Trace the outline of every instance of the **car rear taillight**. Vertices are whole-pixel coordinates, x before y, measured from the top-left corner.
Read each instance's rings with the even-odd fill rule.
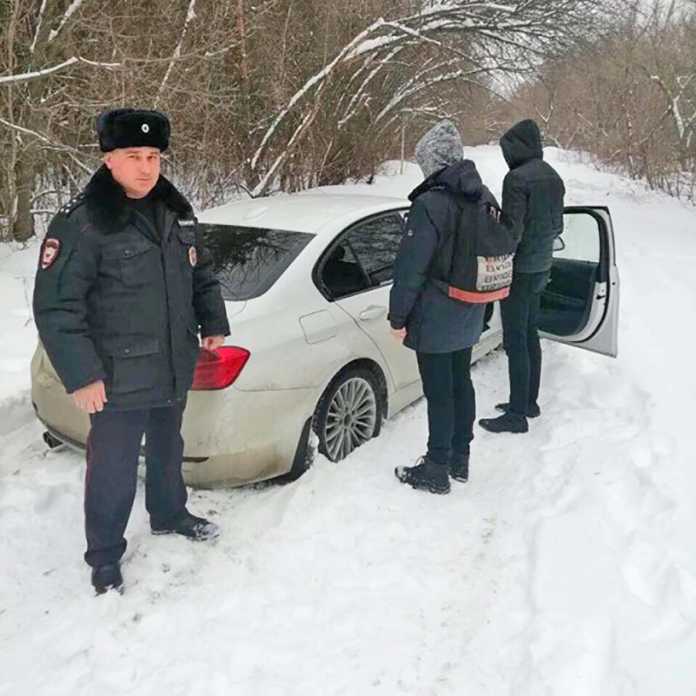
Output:
[[[229,346],[224,346],[212,352],[201,347],[195,370],[192,390],[214,390],[223,389],[234,383],[248,360],[250,356],[250,352],[242,348]]]

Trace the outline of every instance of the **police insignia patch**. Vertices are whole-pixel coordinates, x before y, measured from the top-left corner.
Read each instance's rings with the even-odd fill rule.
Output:
[[[41,249],[40,265],[42,270],[46,270],[51,267],[58,257],[61,249],[61,244],[59,240],[54,238],[46,238],[43,243]]]
[[[189,261],[191,266],[194,267],[197,265],[197,252],[195,247],[191,246],[189,249],[188,253]]]

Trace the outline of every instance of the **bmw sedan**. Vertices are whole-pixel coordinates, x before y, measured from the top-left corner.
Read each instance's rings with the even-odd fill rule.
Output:
[[[414,353],[391,337],[387,314],[393,266],[408,212],[408,201],[364,195],[315,194],[290,195],[236,202],[203,212],[199,218],[200,239],[213,255],[232,331],[225,346],[214,353],[201,351],[184,418],[184,472],[187,483],[198,486],[235,485],[283,476],[298,477],[311,462],[311,432],[315,433],[319,451],[335,462],[380,433],[382,422],[423,396]],[[572,207],[565,210],[565,231],[557,241],[550,280],[542,299],[541,324],[546,338],[613,356],[617,353],[619,286],[610,213],[606,207]],[[32,397],[37,416],[47,429],[44,438],[50,447],[64,443],[84,449],[89,426],[88,416],[75,408],[39,343],[32,361]],[[474,352],[474,360],[500,345],[502,336],[497,304],[489,308],[484,333]]]

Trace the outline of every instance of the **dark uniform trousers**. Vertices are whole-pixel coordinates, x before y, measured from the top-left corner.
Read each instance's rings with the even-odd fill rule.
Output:
[[[508,357],[510,389],[510,412],[523,416],[527,415],[528,407],[537,403],[540,385],[542,354],[538,332],[538,321],[541,295],[548,281],[549,272],[538,273],[515,273],[509,297],[501,302],[501,315],[504,338],[504,347]]]
[[[106,410],[90,415],[91,425],[87,443],[87,466],[85,488],[85,508],[87,549],[84,560],[93,567],[118,561],[125,552],[127,543],[124,536],[136,492],[138,461],[143,433],[146,438],[145,450],[146,470],[146,504],[152,527],[165,527],[184,513],[187,494],[181,471],[183,441],[180,432],[185,402],[180,401],[171,406],[133,410]]]

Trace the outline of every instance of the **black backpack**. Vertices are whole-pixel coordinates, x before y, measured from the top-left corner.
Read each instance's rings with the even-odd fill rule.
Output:
[[[517,244],[509,230],[501,221],[502,210],[485,196],[474,201],[449,194],[454,199],[459,209],[459,220],[456,230],[445,239],[438,250],[431,278],[437,287],[451,298],[470,303],[487,303],[503,299],[509,295],[513,271],[513,259]]]

